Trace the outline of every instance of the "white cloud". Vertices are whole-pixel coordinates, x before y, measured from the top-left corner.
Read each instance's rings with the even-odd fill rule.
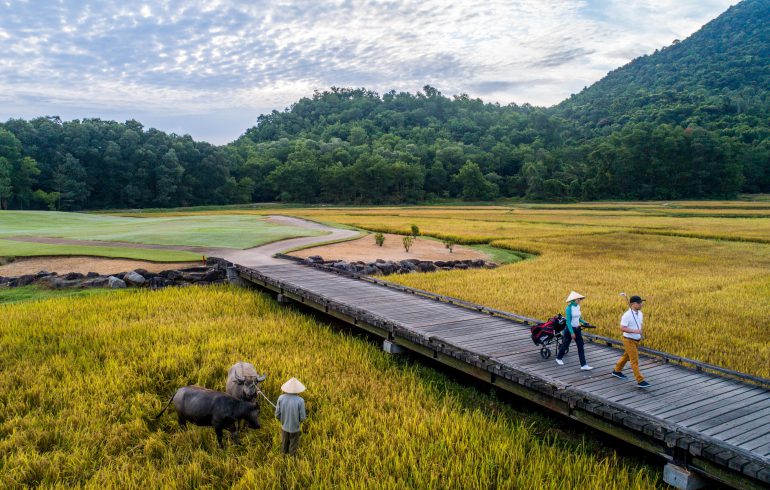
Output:
[[[337,86],[362,86],[382,92],[392,89],[414,91],[429,83],[447,94],[466,92],[490,101],[551,105],[601,78],[606,72],[677,38],[683,39],[727,8],[732,0],[488,0],[484,2],[429,0],[378,1],[374,0],[245,2],[198,0],[181,4],[167,0],[144,4],[128,4],[115,0],[96,4],[67,2],[38,5],[16,2],[0,6],[0,119],[64,112],[89,117],[106,113],[179,115],[181,123],[191,114],[250,114],[253,122],[260,111],[281,109],[314,90]],[[244,131],[240,115],[231,129],[231,139]],[[194,137],[211,139],[198,127]]]

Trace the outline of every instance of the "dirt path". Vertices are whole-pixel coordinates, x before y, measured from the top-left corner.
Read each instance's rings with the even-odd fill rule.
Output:
[[[385,241],[382,247],[377,246],[374,239],[374,235],[369,235],[359,239],[335,244],[321,246],[290,253],[289,255],[305,258],[314,255],[319,255],[326,259],[339,259],[349,261],[373,261],[377,259],[390,260],[402,260],[414,258],[433,261],[440,260],[490,259],[487,255],[477,250],[460,246],[455,246],[451,254],[442,242],[424,238],[416,238],[408,254],[404,249],[401,235],[385,234]]]

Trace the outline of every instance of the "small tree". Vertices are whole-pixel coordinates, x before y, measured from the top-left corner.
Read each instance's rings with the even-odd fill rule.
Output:
[[[451,253],[453,253],[453,247],[454,247],[456,243],[452,240],[450,239],[448,239],[443,242],[445,246],[449,251]]]
[[[383,246],[385,239],[385,237],[383,233],[379,232],[374,235],[375,244],[381,247]]]
[[[413,243],[414,239],[412,236],[407,236],[403,237],[403,245],[405,249],[405,250],[408,254]]]
[[[411,235],[415,238],[420,235],[420,230],[418,226],[413,224],[411,226]]]

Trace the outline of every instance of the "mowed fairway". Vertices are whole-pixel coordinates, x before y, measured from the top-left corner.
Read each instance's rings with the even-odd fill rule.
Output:
[[[142,248],[141,245],[158,245],[187,247],[243,249],[293,237],[322,235],[322,232],[270,222],[262,216],[210,216],[164,217],[153,216],[141,218],[95,214],[27,211],[3,211],[0,215],[0,256],[82,255],[129,258],[159,261],[187,261],[199,259],[201,255],[189,251]],[[122,242],[137,245],[133,248],[105,245],[89,245],[73,243],[33,243],[12,239],[15,237],[40,237],[87,241],[110,242]]]
[[[102,488],[401,488],[581,488],[624,489],[659,487],[656,470],[617,456],[599,443],[555,427],[542,417],[519,411],[471,388],[465,388],[426,367],[387,356],[374,345],[334,329],[290,308],[280,306],[264,294],[231,288],[188,288],[157,291],[128,291],[0,306],[0,365],[4,366],[0,384],[0,487],[47,486]],[[307,385],[308,416],[297,460],[279,455],[279,426],[267,409],[262,415],[263,428],[243,436],[243,446],[219,450],[211,428],[179,429],[173,414],[165,413],[157,423],[153,419],[175,388],[190,383],[223,390],[228,366],[240,359],[250,360],[269,375],[262,389],[274,400],[284,379],[295,375]]]
[[[384,232],[408,233],[412,224],[417,224],[423,234],[464,243],[487,243],[497,247],[539,254],[533,259],[491,270],[442,272],[388,277],[391,281],[542,319],[563,311],[564,299],[571,289],[587,295],[582,311],[588,320],[600,326],[596,334],[619,338],[618,325],[624,306],[619,293],[639,294],[649,300],[646,306],[645,346],[765,377],[770,376],[770,344],[767,340],[767,303],[770,296],[770,202],[733,201],[729,202],[643,203],[617,203],[556,205],[354,208],[272,210],[266,212],[296,215]]]

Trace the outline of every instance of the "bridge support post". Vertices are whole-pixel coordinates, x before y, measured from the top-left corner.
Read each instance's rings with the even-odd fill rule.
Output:
[[[276,299],[279,304],[287,304],[291,302],[291,301],[289,298],[282,294],[278,294]]]
[[[226,267],[226,277],[229,283],[235,286],[245,286],[244,281],[241,279],[236,270],[235,267]]]
[[[679,466],[673,463],[669,463],[664,466],[663,477],[664,482],[680,490],[698,490],[706,487],[708,483],[706,479],[682,466]]]
[[[383,350],[388,353],[394,355],[402,354],[407,351],[402,347],[388,340],[383,340]]]

